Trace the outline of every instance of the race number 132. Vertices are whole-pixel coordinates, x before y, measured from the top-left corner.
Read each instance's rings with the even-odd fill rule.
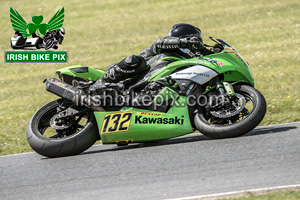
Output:
[[[118,113],[106,114],[104,117],[102,125],[101,130],[100,132],[103,134],[109,133],[120,132],[128,131],[132,116],[133,112],[120,112]]]

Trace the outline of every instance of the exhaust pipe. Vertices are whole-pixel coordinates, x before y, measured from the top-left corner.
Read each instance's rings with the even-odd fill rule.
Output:
[[[82,104],[87,107],[95,111],[105,111],[102,107],[98,106],[95,106],[91,99],[87,97],[83,90],[77,88],[71,85],[61,81],[55,78],[49,78],[44,81],[45,82],[46,82],[45,86],[47,91],[48,91],[56,95],[71,101],[76,105],[78,106],[82,106]]]

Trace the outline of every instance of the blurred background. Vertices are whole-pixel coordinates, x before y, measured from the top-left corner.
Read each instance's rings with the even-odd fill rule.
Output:
[[[202,30],[205,44],[214,44],[207,38],[211,36],[225,40],[236,48],[249,63],[255,79],[256,88],[261,91],[267,100],[268,108],[267,114],[261,125],[273,124],[300,121],[300,64],[300,37],[300,5],[298,0],[263,0],[257,1],[229,0],[225,1],[209,0],[200,1],[194,0],[167,0],[163,1],[153,0],[133,0],[81,1],[77,0],[69,1],[54,0],[50,1],[26,0],[28,1],[16,0],[12,1],[2,0],[0,9],[1,29],[0,45],[3,55],[5,50],[12,50],[10,46],[10,39],[14,34],[10,19],[10,7],[17,10],[27,23],[31,23],[31,16],[44,15],[43,23],[47,23],[59,8],[65,7],[65,17],[64,26],[66,33],[63,43],[58,50],[68,50],[68,64],[4,64],[4,58],[0,64],[0,155],[32,151],[26,140],[26,127],[32,115],[42,106],[57,97],[45,91],[43,80],[49,77],[55,77],[55,70],[72,65],[81,65],[104,69],[109,65],[116,62],[129,55],[138,54],[153,43],[157,38],[166,36],[174,24],[183,22],[193,24]]]

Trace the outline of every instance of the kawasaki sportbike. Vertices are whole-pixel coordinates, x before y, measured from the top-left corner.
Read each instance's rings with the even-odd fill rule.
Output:
[[[150,69],[143,74],[116,84],[110,84],[97,98],[88,95],[89,87],[97,80],[104,75],[105,71],[83,66],[71,66],[58,70],[57,74],[60,80],[53,78],[46,79],[46,90],[55,94],[61,98],[47,104],[38,110],[30,120],[27,130],[27,138],[30,145],[37,153],[49,157],[56,157],[74,155],[81,153],[90,147],[98,140],[102,140],[102,144],[113,144],[124,145],[135,142],[146,142],[167,139],[198,131],[211,138],[225,138],[241,136],[255,128],[262,120],[266,112],[266,102],[262,94],[254,88],[254,80],[248,64],[232,46],[220,39],[211,39],[225,47],[222,52],[201,57],[186,59],[170,56],[161,58],[156,62],[169,63],[161,68],[154,70]]]

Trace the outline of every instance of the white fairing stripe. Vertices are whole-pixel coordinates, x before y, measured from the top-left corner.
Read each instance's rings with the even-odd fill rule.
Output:
[[[200,65],[196,65],[189,68],[182,70],[170,75],[173,79],[190,80],[199,84],[203,84],[206,83],[218,75],[218,73],[211,69],[207,67]]]

